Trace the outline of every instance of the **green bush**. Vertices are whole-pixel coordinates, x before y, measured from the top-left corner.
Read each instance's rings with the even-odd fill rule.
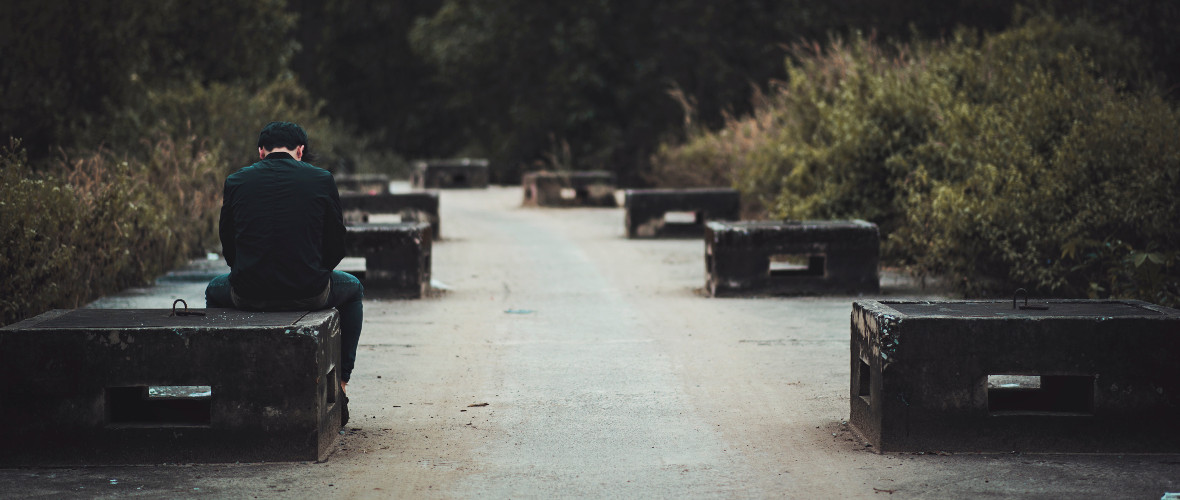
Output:
[[[300,122],[311,135],[311,150],[319,156],[315,163],[328,169],[393,173],[404,170],[404,160],[376,149],[367,138],[340,127],[321,116],[319,106],[291,79],[279,79],[259,90],[216,83],[149,91],[140,107],[128,108],[109,119],[113,130],[104,133],[120,141],[97,150],[76,150],[49,164],[32,168],[16,142],[0,155],[3,169],[0,186],[0,239],[5,248],[0,265],[0,274],[8,278],[0,284],[0,323],[13,322],[51,308],[77,307],[102,295],[146,282],[196,256],[218,248],[216,225],[221,201],[221,188],[226,175],[257,160],[256,138],[261,127],[273,119]]]
[[[6,277],[1,283],[4,289],[0,296],[0,324],[8,324],[52,306],[79,302],[69,283],[61,283],[71,278],[61,275],[61,269],[71,269],[79,250],[62,240],[59,235],[74,233],[79,223],[79,208],[68,186],[56,178],[37,178],[32,176],[24,152],[14,140],[8,148],[0,152],[0,243],[4,247],[0,254],[0,273]]]
[[[1001,293],[1015,286],[1030,286],[1050,294],[1074,297],[1128,297],[1175,305],[1180,297],[1180,271],[1176,257],[1180,236],[1173,227],[1180,208],[1180,148],[1174,139],[1180,130],[1180,113],[1159,97],[1119,94],[1108,88],[1072,93],[1045,86],[1040,92],[1059,91],[1058,101],[1042,95],[1035,103],[1004,108],[967,147],[969,156],[980,160],[961,180],[931,178],[923,168],[913,174],[906,206],[910,223],[891,237],[922,271],[953,276],[970,295]],[[1050,138],[1053,148],[1038,154],[1035,134],[1016,135],[1012,129],[1034,120],[1021,113],[1037,114],[1035,105],[1050,106],[1073,123],[1064,134]],[[1002,142],[1004,149],[988,145]]]
[[[34,174],[25,160],[25,153],[14,142],[0,154],[0,240],[6,248],[0,259],[0,274],[7,276],[0,297],[0,323],[7,324],[49,309],[77,307],[105,293],[144,283],[202,251],[215,233],[215,216],[220,194],[217,182],[219,168],[217,156],[201,149],[195,141],[181,144],[164,138],[156,143],[155,153],[145,162],[130,162],[104,150],[78,160],[63,160],[52,168],[53,175]]]
[[[1103,27],[1080,20],[1067,24],[1040,15],[1011,30],[981,39],[962,30],[949,42],[883,47],[861,38],[826,48],[797,47],[788,82],[750,117],[730,120],[720,132],[695,134],[685,146],[665,146],[653,161],[659,172],[692,172],[685,175],[725,177],[742,191],[748,212],[775,218],[863,218],[879,223],[884,237],[883,258],[919,273],[950,277],[967,296],[1007,294],[1019,286],[1058,296],[1127,297],[1174,305],[1180,301],[1179,237],[1172,226],[1180,209],[1180,149],[1175,140],[1180,129],[1178,110],[1141,79],[1138,45]]]
[[[932,135],[904,162],[909,169],[900,180],[904,199],[898,206],[906,218],[888,238],[891,253],[914,264],[916,271],[950,276],[967,295],[1006,295],[1017,287],[1027,287],[1045,294],[1072,297],[1129,297],[1176,305],[1180,274],[1175,258],[1158,249],[1176,248],[1177,236],[1167,221],[1180,213],[1176,135],[1180,128],[1177,110],[1150,90],[1125,91],[1119,78],[1135,76],[1135,45],[1097,35],[1089,39],[1106,44],[1106,51],[1093,58],[1097,45],[1061,44],[1095,28],[1087,24],[1070,30],[1042,17],[1024,27],[990,38],[978,49],[953,50],[942,57],[957,86],[953,104],[936,110],[943,119]]]
[[[315,155],[313,163],[331,171],[374,172],[408,176],[408,167],[403,159],[374,143],[372,138],[324,117],[322,103],[315,100],[290,77],[282,77],[259,89],[238,85],[190,83],[184,86],[148,91],[142,108],[128,108],[117,121],[118,127],[130,133],[120,142],[133,147],[133,155],[151,154],[152,142],[141,141],[131,134],[142,133],[140,124],[145,124],[157,134],[172,137],[195,136],[205,141],[208,149],[221,151],[225,162],[223,172],[227,174],[257,161],[257,133],[266,123],[277,120],[297,122],[307,130],[310,137],[309,151]]]

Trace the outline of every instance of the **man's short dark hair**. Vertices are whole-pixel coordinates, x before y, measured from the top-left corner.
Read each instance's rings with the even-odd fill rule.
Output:
[[[283,122],[275,121],[266,125],[259,134],[258,147],[269,150],[279,147],[293,149],[299,146],[307,146],[308,141],[306,132],[297,124],[290,122]]]

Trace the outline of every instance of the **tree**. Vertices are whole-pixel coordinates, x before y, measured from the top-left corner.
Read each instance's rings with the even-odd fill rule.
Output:
[[[149,89],[195,81],[252,84],[270,81],[285,68],[294,47],[288,34],[294,21],[283,0],[254,0],[246,2],[188,2],[183,0],[84,2],[61,0],[14,0],[0,4],[0,51],[5,57],[0,69],[0,137],[22,137],[32,159],[45,158],[55,146],[110,144],[138,135],[135,110]],[[112,126],[115,116],[127,118],[123,126]]]
[[[772,80],[786,78],[784,44],[826,37],[829,32],[872,27],[872,20],[884,20],[886,35],[909,34],[909,22],[935,26],[968,13],[989,12],[975,21],[1007,19],[1010,1],[980,6],[965,0],[935,10],[918,1],[882,6],[866,0],[843,0],[834,2],[739,0],[722,4],[710,1],[604,0],[565,2],[449,0],[431,18],[420,20],[411,35],[413,47],[437,69],[437,79],[448,92],[447,110],[461,117],[470,147],[492,157],[509,177],[569,146],[571,167],[613,169],[625,184],[641,183],[650,157],[659,141],[682,134],[686,114],[704,128],[722,125],[724,116],[749,111],[754,91],[764,91]],[[690,109],[684,109],[668,94],[676,90]]]
[[[397,0],[377,3],[358,0],[293,0],[292,5],[299,14],[299,26],[296,32],[302,48],[292,67],[311,92],[328,103],[325,112],[379,139],[385,147],[411,157],[443,156],[461,147],[461,136],[454,131],[458,120],[443,111],[442,102],[445,95],[433,78],[433,69],[410,49],[408,35],[415,20],[433,14],[441,4],[441,0]]]

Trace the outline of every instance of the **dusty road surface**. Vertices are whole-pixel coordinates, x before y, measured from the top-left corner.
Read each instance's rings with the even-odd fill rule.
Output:
[[[434,298],[408,301],[365,301],[366,318],[357,368],[349,389],[353,419],[341,437],[341,446],[327,462],[14,469],[0,470],[0,491],[5,498],[554,498],[1157,498],[1180,489],[1180,455],[942,454],[874,454],[848,430],[849,324],[852,297],[723,299],[703,298],[703,243],[693,240],[634,241],[623,238],[623,210],[520,208],[520,188],[493,187],[487,190],[442,192],[443,240],[435,245],[433,276],[446,290]],[[135,290],[98,306],[165,307],[177,296],[201,304],[202,283]],[[922,296],[922,292],[886,275],[881,297]]]

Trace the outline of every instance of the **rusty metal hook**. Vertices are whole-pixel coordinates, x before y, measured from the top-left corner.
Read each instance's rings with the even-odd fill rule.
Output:
[[[189,311],[188,309],[187,302],[182,299],[176,299],[172,306],[172,311],[169,316],[205,316],[205,313],[200,311]],[[177,302],[184,305],[184,310],[178,312],[176,309]]]

